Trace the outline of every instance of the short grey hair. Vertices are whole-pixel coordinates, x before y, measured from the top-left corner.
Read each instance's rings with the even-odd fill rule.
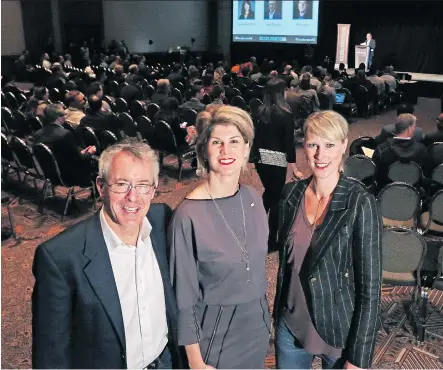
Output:
[[[126,139],[111,146],[104,150],[100,156],[99,161],[99,177],[106,180],[108,177],[111,170],[113,159],[118,153],[124,152],[140,160],[146,160],[150,162],[152,166],[153,175],[154,179],[154,183],[158,183],[159,171],[159,161],[157,153],[147,144],[136,139],[130,138],[131,139]]]

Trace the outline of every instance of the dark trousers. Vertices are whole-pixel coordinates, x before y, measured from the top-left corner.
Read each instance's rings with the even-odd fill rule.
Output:
[[[257,163],[256,165],[257,172],[264,187],[263,201],[266,212],[269,212],[269,237],[268,246],[271,250],[276,242],[278,223],[278,204],[282,190],[286,181],[287,168],[276,166]]]

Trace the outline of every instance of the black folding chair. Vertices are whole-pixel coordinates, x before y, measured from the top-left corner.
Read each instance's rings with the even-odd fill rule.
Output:
[[[131,104],[131,117],[135,119],[141,116],[146,114],[146,112],[144,106],[140,101],[136,100],[134,100]]]
[[[392,182],[401,182],[416,186],[418,185],[422,177],[422,170],[419,165],[414,162],[406,162],[396,161],[389,167],[388,172],[388,179]]]
[[[251,115],[253,119],[257,119],[258,117],[259,109],[262,104],[263,104],[261,100],[257,98],[252,98],[249,103],[249,107],[251,111]]]
[[[37,167],[32,154],[30,150],[23,139],[13,136],[10,140],[10,147],[12,151],[15,156],[19,171],[21,171],[24,175],[22,180],[22,184],[25,184],[28,176],[32,177],[35,189],[37,185],[36,179],[43,179],[43,176],[40,171]]]
[[[346,159],[344,163],[344,173],[346,176],[354,178],[364,183],[367,188],[372,191],[375,189],[375,184],[376,166],[374,162],[368,157],[363,155],[354,155]]]
[[[16,172],[18,180],[22,182],[21,178],[19,168],[8,140],[5,134],[1,132],[1,156],[2,174],[2,178],[6,181],[11,170]]]
[[[242,109],[245,110],[247,110],[247,106],[245,101],[244,100],[242,96],[233,96],[231,100],[231,105]]]
[[[123,134],[126,136],[132,137],[136,137],[141,141],[142,141],[142,137],[138,130],[136,121],[135,123],[133,119],[128,113],[121,113],[118,117],[119,121],[122,122],[123,126]]]
[[[98,135],[98,139],[100,143],[100,146],[103,152],[107,147],[108,147],[118,142],[118,139],[116,135],[112,132],[108,130],[102,130]]]
[[[155,143],[156,145],[155,127],[154,125],[149,118],[145,116],[140,116],[142,117],[137,118],[136,123],[137,121],[137,127],[142,137],[152,148],[157,149]]]
[[[159,110],[161,108],[155,103],[149,103],[147,107],[147,117],[151,120]]]
[[[195,110],[191,109],[184,109],[182,112],[182,121],[187,123],[187,126],[194,125],[196,121],[198,113]]]
[[[129,111],[127,103],[123,98],[117,98],[115,101],[115,112],[118,113],[122,113],[127,112]]]

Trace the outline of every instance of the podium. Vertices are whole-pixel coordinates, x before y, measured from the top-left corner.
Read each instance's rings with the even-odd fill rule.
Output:
[[[357,67],[362,63],[364,63],[367,69],[368,55],[368,50],[369,48],[365,45],[355,45],[355,68],[359,68]]]

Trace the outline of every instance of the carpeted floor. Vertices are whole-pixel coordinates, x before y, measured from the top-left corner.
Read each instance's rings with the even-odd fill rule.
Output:
[[[2,281],[1,364],[2,368],[29,368],[31,364],[31,295],[33,287],[32,262],[36,246],[92,213],[91,206],[86,197],[80,197],[76,203],[77,209],[61,224],[59,215],[63,206],[61,198],[49,201],[43,216],[37,212],[36,200],[38,196],[37,191],[27,188],[23,191],[18,190],[18,184],[12,175],[10,184],[4,185],[2,190],[14,195],[25,193],[20,203],[16,201],[10,206],[18,235],[22,240],[17,242],[11,238],[2,243]],[[385,287],[383,291],[382,308],[385,331],[380,329],[377,340],[377,348],[373,364],[373,368],[400,368],[404,369],[417,368],[443,368],[443,294],[436,292],[431,293],[431,327],[428,331],[426,343],[419,345],[415,343],[410,321],[407,317],[410,290],[404,289]],[[191,170],[187,170],[181,183],[177,183],[174,158],[166,158],[167,168],[161,172],[159,191],[154,202],[164,202],[175,208],[179,203],[196,185],[198,181]],[[383,125],[392,122],[396,112],[391,110],[369,119],[360,119],[351,125],[349,142],[363,135],[375,136]],[[435,118],[439,114],[440,101],[436,99],[420,99],[416,109],[419,125],[426,132],[435,131]],[[269,303],[273,301],[278,260],[277,253],[271,253],[267,258],[268,292]],[[252,184],[259,192],[263,190],[257,174],[253,168],[241,178],[242,183]],[[309,172],[301,147],[297,151],[297,162],[300,170],[308,176]],[[275,368],[272,335],[265,367]],[[6,207],[2,206],[2,227],[9,224]],[[317,359],[313,365],[314,369],[321,367]],[[65,195],[63,189],[59,195]]]

